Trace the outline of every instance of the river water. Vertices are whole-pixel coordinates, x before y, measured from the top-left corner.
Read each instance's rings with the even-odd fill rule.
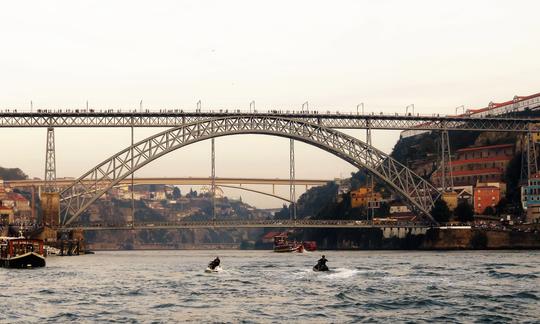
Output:
[[[540,251],[492,251],[438,252],[382,251],[325,251],[331,273],[314,273],[311,268],[322,252],[298,254],[279,254],[268,251],[124,251],[119,252],[101,252],[91,255],[72,257],[49,257],[45,268],[28,270],[0,269],[0,322],[12,323],[23,322],[197,322],[408,322],[521,322],[540,323]],[[221,258],[224,271],[210,274],[203,273],[206,264],[218,254]]]

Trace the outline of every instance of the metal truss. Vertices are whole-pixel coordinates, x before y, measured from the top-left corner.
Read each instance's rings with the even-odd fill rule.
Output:
[[[448,132],[447,130],[441,131],[440,146],[441,160],[440,158],[441,183],[441,187],[444,192],[452,192],[454,189],[454,185],[452,173],[450,142]]]
[[[315,124],[283,118],[264,116],[236,116],[205,120],[170,129],[147,138],[123,150],[104,161],[83,175],[70,186],[60,193],[61,200],[60,217],[62,225],[66,225],[77,219],[84,210],[108,190],[127,177],[133,172],[160,157],[179,148],[204,140],[221,136],[240,134],[263,134],[284,137],[304,142],[329,152],[349,162],[359,168],[365,168],[375,176],[388,184],[395,192],[399,194],[418,212],[427,216],[431,221],[435,222],[430,214],[431,207],[441,194],[431,184],[400,163],[381,151],[359,140],[335,130]]]
[[[62,227],[62,230],[73,230],[78,229],[87,231],[100,230],[126,230],[175,229],[219,228],[378,228],[382,229],[386,228],[399,229],[427,229],[434,226],[413,222],[379,222],[351,220],[320,220],[302,219],[300,220],[227,220],[205,221],[189,221],[167,222],[138,223],[134,225],[127,223],[102,223],[80,224],[73,224]]]
[[[211,185],[212,181],[211,177],[153,177],[148,178],[134,178],[134,184],[136,185],[147,184],[145,185],[154,184],[183,185]],[[271,185],[290,186],[291,179],[287,178],[280,179],[278,178],[235,178],[215,177],[215,186],[222,186],[226,184],[235,184],[240,186],[247,185]],[[45,180],[33,179],[25,179],[23,180],[4,180],[5,184],[11,187],[18,187],[45,186]],[[298,186],[320,186],[332,181],[331,179],[294,179],[293,183]],[[69,186],[73,183],[74,179],[56,179],[57,186],[64,188]],[[118,184],[122,185],[131,184],[131,179],[124,179]]]
[[[294,183],[295,177],[295,162],[294,143],[294,139],[290,139],[290,156],[289,154],[290,160],[290,170],[289,168],[290,174],[290,187],[289,185],[290,193],[290,218],[292,219],[296,219],[297,206],[296,205],[296,187]]]
[[[47,130],[46,150],[45,165],[45,175],[44,179],[45,183],[44,188],[44,192],[57,192],[56,175],[55,150],[55,143],[54,128],[50,127]]]
[[[185,112],[178,110],[166,112],[85,112],[77,113],[73,112],[29,113],[0,113],[0,127],[176,127],[186,124],[213,118],[236,117],[269,117],[293,119],[326,127],[340,129],[361,129],[420,130],[470,130],[517,132],[525,132],[529,130],[528,124],[535,120],[525,118],[479,117],[423,116],[403,115],[395,114],[380,115],[324,113],[291,113],[279,111],[267,113],[215,112]]]

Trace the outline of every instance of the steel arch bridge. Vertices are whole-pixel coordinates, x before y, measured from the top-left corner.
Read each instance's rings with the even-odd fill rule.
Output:
[[[357,139],[336,130],[304,121],[271,116],[231,116],[197,121],[164,131],[136,143],[105,160],[78,178],[72,185],[60,192],[60,225],[64,226],[71,223],[96,200],[111,188],[140,168],[160,157],[182,147],[204,140],[217,137],[242,134],[259,134],[290,138],[319,148],[335,155],[359,168],[364,168],[378,178],[386,183],[414,209],[436,223],[430,214],[431,208],[441,193],[428,182],[397,161],[381,151]]]

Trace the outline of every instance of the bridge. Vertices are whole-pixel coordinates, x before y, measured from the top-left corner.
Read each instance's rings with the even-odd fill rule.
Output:
[[[158,222],[149,222],[130,224],[131,223],[112,224],[104,223],[74,224],[61,227],[60,230],[80,230],[89,231],[112,230],[137,230],[170,229],[201,229],[234,228],[354,228],[358,229],[365,228],[382,228],[426,229],[433,227],[428,224],[409,222],[378,221],[340,220],[319,220],[304,219],[300,220],[221,220],[199,221]]]
[[[256,178],[224,177],[215,177],[214,181],[211,177],[145,177],[139,178],[135,177],[133,181],[134,185],[149,185],[153,184],[172,185],[209,185],[213,182],[217,185],[288,185],[292,184],[290,179],[270,178]],[[15,188],[17,187],[42,186],[46,185],[48,181],[36,179],[29,179],[27,180],[4,180],[5,184]],[[293,179],[292,182],[294,185],[315,186],[323,185],[334,180],[316,179]],[[66,187],[72,184],[76,179],[65,178],[56,180],[57,187]],[[133,182],[129,179],[123,179],[117,184],[122,185],[129,185]],[[84,184],[90,184],[86,182]]]
[[[296,186],[303,185],[307,191],[309,187],[323,185],[334,180],[312,179],[290,179],[268,178],[229,178],[217,177],[213,179],[210,177],[149,177],[145,178],[123,179],[114,187],[128,186],[149,185],[211,185],[250,192],[275,198],[290,203],[295,203],[290,199],[276,194],[275,190],[275,186],[288,186],[292,185]],[[36,186],[40,192],[42,187],[47,185],[47,181],[36,179],[26,179],[24,180],[7,180],[3,183],[13,188],[20,188],[31,187],[33,191]],[[60,189],[70,186],[77,179],[71,178],[56,179],[56,186]],[[272,185],[272,191],[270,192],[259,190],[244,186],[246,185]],[[85,185],[92,185],[87,181],[83,181]]]
[[[398,114],[369,114],[339,113],[299,112],[275,110],[264,112],[249,113],[238,110],[227,112],[223,109],[217,112],[191,112],[175,109],[166,109],[161,112],[155,112],[123,111],[111,109],[96,111],[73,109],[66,110],[43,110],[39,112],[32,112],[0,111],[0,127],[114,127],[174,127],[215,118],[221,118],[234,116],[247,118],[252,117],[266,117],[292,119],[335,129],[407,130],[449,130],[515,132],[527,132],[532,121],[527,118],[516,118],[495,116],[481,117],[428,115]]]
[[[359,168],[363,168],[398,195],[417,213],[432,223],[437,224],[430,214],[431,208],[444,191],[452,188],[452,176],[449,167],[450,155],[448,131],[488,131],[521,133],[530,142],[532,132],[536,131],[535,120],[494,116],[475,117],[467,116],[424,116],[409,114],[405,115],[320,113],[314,111],[300,112],[273,110],[266,112],[217,111],[203,112],[199,109],[195,112],[167,109],[159,112],[139,111],[126,112],[110,110],[100,111],[69,109],[65,111],[40,110],[33,112],[0,111],[0,127],[47,127],[47,146],[45,179],[48,192],[57,192],[58,188],[55,174],[54,127],[129,127],[132,132],[132,144],[97,165],[59,192],[60,210],[59,222],[66,228],[73,222],[96,200],[114,186],[128,182],[134,183],[133,173],[152,161],[179,148],[208,139],[212,140],[212,167],[211,186],[214,194],[217,179],[215,175],[214,137],[247,134],[258,134],[290,138],[290,201],[295,202],[294,141],[300,141],[331,153]],[[438,131],[441,135],[442,145],[441,164],[443,186],[437,188],[402,164],[371,145],[371,131],[379,129],[406,129]],[[133,129],[138,127],[165,127],[170,128],[134,144],[133,140]],[[367,129],[367,142],[362,142],[335,129],[356,129]],[[536,171],[529,158],[528,175]]]

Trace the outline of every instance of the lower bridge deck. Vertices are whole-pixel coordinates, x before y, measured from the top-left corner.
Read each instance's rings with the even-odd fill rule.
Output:
[[[83,230],[87,231],[106,230],[137,230],[160,229],[194,229],[217,228],[382,228],[397,228],[426,229],[434,226],[431,224],[408,222],[380,221],[348,220],[216,220],[214,221],[195,221],[161,222],[131,223],[114,224],[100,223],[78,224],[72,224],[57,228],[60,230]]]

